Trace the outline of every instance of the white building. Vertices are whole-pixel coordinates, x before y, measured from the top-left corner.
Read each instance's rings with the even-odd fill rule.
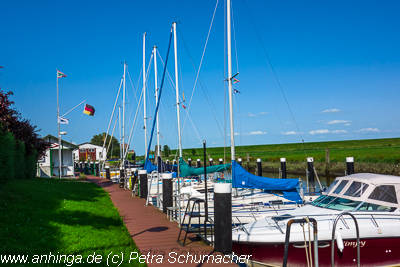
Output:
[[[38,160],[38,171],[37,175],[41,177],[59,177],[59,168],[60,164],[58,148],[59,148],[58,138],[52,135],[48,135],[42,139],[51,144],[49,148],[45,152],[44,156]],[[78,147],[75,145],[62,139],[61,144],[61,151],[62,149],[61,158],[61,176],[74,176],[73,150]]]
[[[76,162],[82,162],[91,161],[89,162],[105,161],[107,156],[106,149],[105,147],[103,150],[102,146],[95,145],[88,142],[78,145],[78,148],[73,151],[73,155],[75,163]]]

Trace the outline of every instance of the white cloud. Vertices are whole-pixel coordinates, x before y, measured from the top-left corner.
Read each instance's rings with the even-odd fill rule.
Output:
[[[325,134],[329,133],[329,130],[327,129],[319,129],[317,130],[313,130],[309,132],[311,135],[320,134]]]
[[[331,133],[338,134],[343,133],[347,133],[347,130],[334,130],[332,131],[331,132]]]
[[[286,135],[296,135],[301,133],[294,131],[286,131],[288,132],[284,132],[281,134]]]
[[[339,112],[342,110],[335,108],[329,108],[331,109],[326,109],[321,112],[323,113],[332,113]]]
[[[344,125],[349,126],[351,122],[352,121],[344,120],[332,120],[326,123],[329,125],[338,124],[346,124]]]
[[[363,133],[374,132],[379,132],[381,131],[377,128],[363,128],[356,131],[357,132]]]
[[[247,134],[250,135],[264,135],[268,133],[266,131],[262,131],[258,130],[259,131],[252,131]]]
[[[313,130],[308,133],[312,135],[321,134],[340,134],[347,133],[347,131],[345,130],[333,130],[323,129],[319,129],[317,130]]]
[[[266,115],[269,113],[264,111],[263,112],[253,113],[250,112],[248,113],[248,117],[254,117]]]

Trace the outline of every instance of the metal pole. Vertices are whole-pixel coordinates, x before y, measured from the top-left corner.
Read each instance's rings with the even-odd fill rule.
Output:
[[[123,95],[122,120],[122,166],[124,169],[125,163],[125,124],[125,104],[126,86],[126,62],[124,62],[124,66],[123,83]]]
[[[228,69],[228,78],[229,100],[230,122],[230,128],[231,150],[231,160],[234,161],[235,159],[235,152],[234,131],[233,110],[233,102],[232,95],[233,97],[232,88],[232,69],[231,48],[231,0],[227,0],[227,47]]]
[[[177,117],[178,139],[179,159],[182,158],[182,146],[181,139],[180,118],[180,113],[179,92],[179,83],[178,74],[177,45],[176,26],[176,22],[173,22],[172,27],[173,27],[174,39],[174,50],[175,72],[175,79],[176,99]],[[181,188],[180,181],[180,172],[179,161],[178,163],[177,169],[178,189],[178,194],[180,197],[180,186]],[[179,206],[179,220],[181,223],[181,201],[179,196],[178,198]]]
[[[143,33],[143,68],[142,72],[143,78],[143,98],[144,116],[144,126],[145,152],[145,160],[147,157],[147,125],[146,100],[146,70],[145,51],[145,45],[146,33]]]
[[[156,104],[158,101],[158,92],[157,73],[157,59],[156,61],[157,56],[156,54],[157,48],[155,45],[153,48],[154,66],[154,71],[155,77],[154,75],[155,81],[154,80],[155,86],[155,94]],[[159,133],[160,135],[159,128],[159,115],[157,111],[156,120],[157,139],[157,156],[160,156],[160,140]]]
[[[57,76],[57,116],[58,134],[58,152],[59,170],[59,179],[61,179],[61,173],[62,169],[61,162],[61,142],[60,125],[60,121],[59,117],[60,113],[59,104],[59,95],[58,74]]]
[[[122,141],[121,140],[122,135],[121,132],[121,108],[119,105],[119,115],[118,119],[119,125],[119,133],[120,149],[120,159],[122,159],[122,155],[121,144]]]

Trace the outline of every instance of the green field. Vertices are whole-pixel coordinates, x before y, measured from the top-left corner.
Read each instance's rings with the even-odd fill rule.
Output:
[[[236,158],[241,157],[245,162],[248,156],[251,162],[260,157],[265,162],[278,162],[280,157],[285,157],[288,162],[302,162],[306,160],[306,157],[313,157],[316,162],[326,162],[326,150],[329,149],[330,162],[344,162],[346,157],[353,156],[356,162],[388,163],[395,164],[400,163],[400,138],[389,138],[387,139],[351,140],[345,141],[315,142],[285,144],[263,145],[240,146],[236,146]],[[195,161],[198,157],[203,161],[203,152],[202,148],[183,149],[183,155],[184,159],[191,158]],[[207,154],[216,161],[219,158],[224,158],[224,147],[211,147],[207,149]],[[225,158],[230,159],[230,148],[225,148]],[[170,159],[177,152],[172,149]]]
[[[90,255],[101,255],[102,259],[100,264],[90,264],[90,266],[106,266],[106,258],[110,252],[128,255],[132,252],[138,251],[117,210],[112,203],[108,195],[103,189],[92,183],[67,180],[47,179],[36,178],[27,180],[11,180],[0,185],[0,256],[11,254],[29,255],[31,261],[34,255],[74,255],[76,260],[78,255],[82,255],[83,261]],[[120,266],[141,266],[132,262],[130,264],[124,263]],[[54,266],[54,264],[46,264],[42,261],[38,266]],[[73,266],[86,266],[89,264],[74,264]],[[72,266],[67,264],[60,264],[56,266]]]

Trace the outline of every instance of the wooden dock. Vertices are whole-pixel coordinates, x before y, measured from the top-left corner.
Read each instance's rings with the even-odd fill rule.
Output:
[[[164,213],[152,205],[145,206],[145,200],[137,197],[132,197],[131,191],[122,189],[116,184],[114,184],[107,180],[90,176],[88,180],[97,184],[110,194],[110,198],[118,210],[131,236],[136,244],[142,255],[148,256],[147,261],[147,266],[239,266],[231,262],[227,263],[217,260],[223,256],[213,251],[213,248],[200,241],[195,241],[188,238],[187,245],[183,247],[177,243],[177,239],[179,231],[177,223],[169,221]],[[160,264],[160,257],[157,262],[157,255],[163,255],[163,260]],[[190,235],[193,240],[194,235]],[[228,262],[227,258],[223,258]]]

